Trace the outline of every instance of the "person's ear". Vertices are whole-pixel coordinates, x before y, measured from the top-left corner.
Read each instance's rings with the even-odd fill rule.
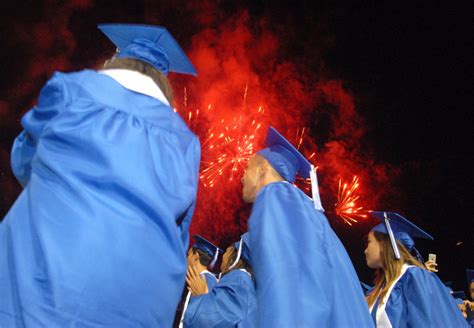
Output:
[[[260,177],[264,177],[267,173],[269,168],[269,163],[267,161],[263,161],[258,167],[258,173]]]

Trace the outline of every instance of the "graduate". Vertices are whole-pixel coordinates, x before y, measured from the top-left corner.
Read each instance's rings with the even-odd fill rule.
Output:
[[[196,241],[193,245],[188,252],[187,262],[188,270],[192,267],[195,267],[199,274],[204,276],[206,280],[208,288],[211,290],[217,282],[217,278],[213,272],[208,271],[213,269],[218,259],[219,255],[225,253],[220,248],[216,246],[206,239],[199,235],[194,235],[193,238]]]
[[[467,316],[467,320],[470,325],[470,326],[474,328],[474,270],[470,269],[467,269],[466,272],[467,283],[468,289],[468,293],[470,300],[470,301],[466,298],[464,301],[464,305],[466,312]]]
[[[115,45],[117,53],[105,63],[103,70],[86,70],[70,73],[55,73],[42,89],[36,106],[20,120],[24,129],[14,142],[11,157],[12,170],[24,189],[0,225],[0,327],[171,327],[185,279],[189,229],[195,204],[200,156],[199,141],[173,109],[172,89],[167,77],[169,72],[196,75],[196,70],[171,34],[164,27],[121,24],[103,24],[98,27]]]
[[[209,289],[206,283],[194,268],[188,272],[186,279],[190,290],[194,296],[189,304],[184,317],[184,328],[197,328],[201,327],[212,328],[231,328],[235,327],[242,328],[249,328],[258,327],[256,322],[257,308],[257,302],[254,282],[251,275],[250,260],[250,253],[248,247],[248,235],[244,234],[239,242],[237,242],[227,248],[221,264],[221,277],[217,285],[213,288]]]
[[[414,250],[414,238],[433,239],[430,235],[399,214],[391,212],[371,212],[372,216],[383,221],[372,229],[368,236],[368,243],[365,253],[367,265],[371,268],[376,269],[376,275],[373,291],[366,297],[374,321],[377,327],[465,327],[467,324],[453,298],[436,275],[425,268],[422,263],[412,254]]]
[[[187,263],[187,271],[190,271],[194,267],[196,272],[198,272],[200,276],[205,278],[208,289],[211,290],[216,285],[218,280],[214,274],[207,269],[212,270],[218,259],[220,253],[224,252],[219,248],[201,236],[199,235],[194,235],[192,239],[197,240],[188,252]],[[188,290],[180,317],[180,327],[182,327],[185,312],[188,305],[193,299],[191,291]]]
[[[266,139],[267,147],[250,158],[243,179],[243,201],[254,203],[249,220],[249,245],[257,290],[258,310],[258,327],[373,327],[360,283],[351,261],[344,247],[330,226],[323,212],[317,189],[315,172],[310,163],[283,137],[274,128],[270,127]],[[303,179],[312,176],[313,200],[292,184],[298,172]]]
[[[474,270],[470,269],[467,269],[466,272],[466,278],[468,289],[468,294],[470,297],[471,301],[474,301]]]

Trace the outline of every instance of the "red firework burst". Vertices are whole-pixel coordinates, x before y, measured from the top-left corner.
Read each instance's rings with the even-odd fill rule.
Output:
[[[342,184],[342,179],[339,179],[338,190],[338,194],[337,201],[335,205],[335,211],[337,215],[343,219],[346,224],[351,225],[358,222],[360,218],[361,219],[367,218],[366,212],[362,206],[357,206],[356,201],[361,197],[356,193],[359,186],[359,178],[355,175],[349,185],[346,183]]]

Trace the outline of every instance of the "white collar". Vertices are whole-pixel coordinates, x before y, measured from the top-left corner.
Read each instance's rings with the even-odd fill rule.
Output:
[[[203,270],[199,273],[200,275],[208,273],[209,274],[213,275],[213,276],[215,275],[206,269],[205,269]]]
[[[140,73],[136,71],[125,69],[107,69],[105,70],[100,70],[99,73],[109,76],[120,84],[127,89],[132,91],[147,95],[156,99],[169,106],[171,105],[169,103],[162,91],[154,81],[150,77]]]
[[[246,273],[251,277],[252,275],[245,269],[240,269],[238,270],[242,271]]]

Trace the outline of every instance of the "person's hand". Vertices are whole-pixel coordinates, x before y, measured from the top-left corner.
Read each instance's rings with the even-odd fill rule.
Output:
[[[427,269],[431,272],[438,272],[437,267],[438,264],[436,262],[429,260],[425,262],[425,265]]]
[[[186,281],[188,285],[188,289],[191,293],[193,296],[197,296],[201,295],[206,294],[209,292],[206,279],[200,275],[195,266],[192,266],[188,268],[186,275]]]
[[[465,319],[467,318],[466,308],[465,304],[461,303],[463,304],[457,304],[457,305],[460,310],[462,314]]]
[[[465,300],[463,301],[465,306],[465,307],[470,309],[470,311],[473,311],[474,309],[474,302],[470,302],[469,300]]]

